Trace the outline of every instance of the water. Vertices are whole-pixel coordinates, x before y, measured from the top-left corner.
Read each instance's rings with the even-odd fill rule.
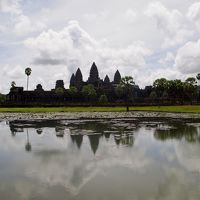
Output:
[[[128,120],[94,121],[42,121],[38,122],[30,121],[19,122],[15,121],[10,123],[0,122],[0,200],[26,200],[30,199],[39,200],[120,200],[189,200],[200,200],[200,124],[169,123],[165,122],[140,122]]]

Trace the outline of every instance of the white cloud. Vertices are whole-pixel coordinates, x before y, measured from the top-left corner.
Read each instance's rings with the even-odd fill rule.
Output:
[[[10,13],[17,14],[21,13],[20,4],[21,0],[0,0],[0,10],[1,12]]]
[[[6,27],[2,25],[0,25],[0,33],[3,32],[5,32],[6,31]]]
[[[103,10],[97,13],[87,13],[83,15],[84,18],[89,21],[101,19],[104,19],[108,16],[109,12],[105,10]]]
[[[45,28],[45,24],[41,22],[37,22],[35,23],[31,21],[29,17],[22,14],[16,17],[16,22],[14,26],[14,30],[17,35],[27,35],[27,34],[32,32],[39,31]]]
[[[77,67],[81,67],[85,80],[88,76],[88,72],[92,62],[96,61],[102,79],[107,73],[112,80],[115,69],[119,69],[123,76],[129,74],[135,77],[142,86],[151,84],[155,76],[161,75],[172,78],[173,77],[180,78],[187,75],[187,71],[194,71],[194,63],[198,62],[198,58],[190,53],[191,61],[187,63],[188,67],[183,67],[179,60],[183,61],[183,57],[180,58],[180,47],[199,38],[200,24],[200,5],[199,1],[191,0],[160,0],[156,2],[152,2],[152,0],[123,0],[97,1],[87,0],[87,7],[85,1],[73,0],[42,1],[0,0],[0,26],[1,60],[0,67],[6,66],[8,72],[17,66],[26,66],[30,64],[33,70],[33,78],[30,82],[31,89],[37,82],[44,83],[47,88],[53,88],[56,78],[64,79],[67,83],[72,71],[74,72]],[[0,74],[2,92],[8,91],[9,87],[7,83],[12,78],[3,76],[1,71]],[[24,84],[24,76],[21,76],[21,80],[20,84]],[[81,25],[74,21],[66,25],[72,19],[77,20]],[[163,50],[168,52],[165,58],[163,56]],[[176,55],[176,66],[172,57]],[[188,61],[188,54],[184,59]],[[27,46],[21,46],[23,42]]]
[[[150,55],[151,51],[147,48],[140,42],[133,44],[125,48],[113,48],[107,47],[98,42],[92,37],[84,30],[80,26],[77,21],[71,21],[63,30],[59,31],[48,30],[48,31],[41,33],[38,37],[34,38],[30,38],[25,41],[25,46],[33,50],[35,57],[33,63],[40,65],[45,65],[66,64],[69,72],[75,71],[74,68],[81,67],[84,75],[88,76],[88,72],[92,61],[96,61],[100,72],[108,73],[113,75],[113,68],[119,69],[123,73],[127,73],[131,75],[135,68],[140,67],[145,65],[145,57]]]
[[[173,61],[174,63],[175,58],[174,54],[171,52],[167,52],[166,56],[165,57],[160,59],[159,62],[161,64],[165,65],[170,63],[170,65]]]
[[[181,72],[185,74],[190,73],[199,73],[200,69],[200,40],[196,41],[198,42],[188,42],[178,50],[175,60],[175,67]]]
[[[133,22],[136,20],[137,14],[134,10],[130,9],[129,9],[125,12],[125,16],[128,21]]]
[[[195,2],[197,3],[192,4],[189,8],[187,15],[187,16],[190,20],[194,22],[198,29],[200,30],[200,2]]]
[[[157,26],[157,28],[163,32],[164,36],[164,41],[162,45],[162,47],[167,48],[165,47],[175,46],[181,44],[187,40],[187,38],[191,37],[193,35],[193,31],[187,29],[184,16],[182,14],[179,10],[175,9],[171,10],[167,8],[160,2],[149,3],[147,10],[146,9],[145,13],[148,17],[152,17],[156,22]]]

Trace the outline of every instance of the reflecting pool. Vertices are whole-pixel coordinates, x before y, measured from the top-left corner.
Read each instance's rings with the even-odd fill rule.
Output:
[[[49,121],[24,121],[0,122],[0,199],[5,200],[27,200],[31,199],[38,200],[128,200],[200,200],[200,124],[196,123],[191,123],[156,121],[149,122],[145,121],[138,121],[131,119],[125,119],[123,120],[71,120]]]

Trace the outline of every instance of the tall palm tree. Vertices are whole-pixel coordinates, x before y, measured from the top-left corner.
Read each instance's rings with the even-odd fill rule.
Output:
[[[27,76],[27,89],[28,91],[29,78],[30,74],[31,76],[32,69],[28,67],[28,68],[25,69],[25,73]]]
[[[120,87],[122,87],[126,94],[126,111],[129,111],[129,104],[128,106],[130,98],[132,95],[132,91],[133,87],[135,84],[134,80],[133,82],[133,77],[129,76],[126,76],[122,78],[120,83]]]
[[[27,131],[27,141],[25,146],[25,150],[28,152],[31,151],[32,147],[30,142],[29,141],[29,136],[28,127],[26,131]]]

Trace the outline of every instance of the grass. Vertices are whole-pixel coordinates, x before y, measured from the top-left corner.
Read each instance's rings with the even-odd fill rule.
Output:
[[[108,111],[113,112],[120,111],[118,112],[126,111],[126,108],[124,107],[32,107],[28,108],[0,108],[0,113],[4,112],[23,113],[37,113],[56,112],[110,112]],[[196,113],[200,113],[200,106],[186,105],[184,106],[159,106],[161,107],[155,106],[149,106],[137,107],[139,106],[134,107],[130,107],[130,111],[149,111],[168,112],[177,112]]]

